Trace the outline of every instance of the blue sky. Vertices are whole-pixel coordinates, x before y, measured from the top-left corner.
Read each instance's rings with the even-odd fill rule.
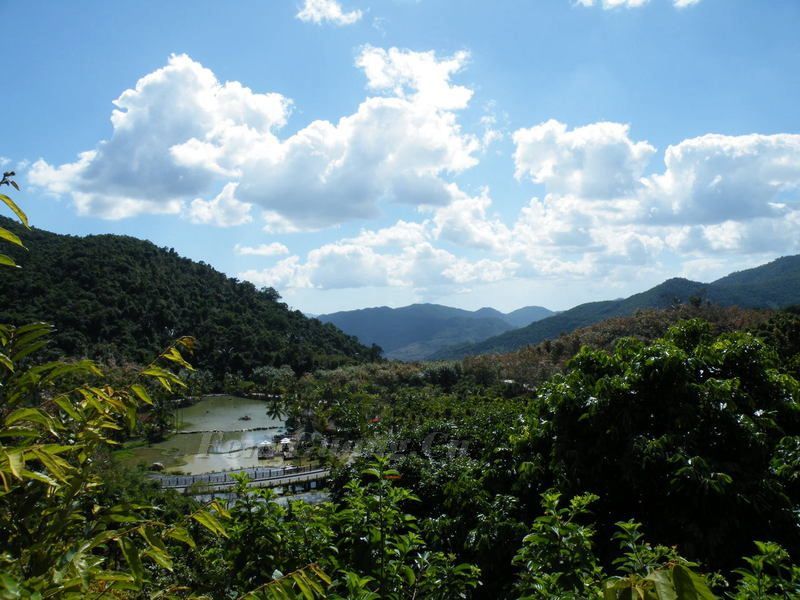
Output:
[[[464,0],[271,0],[228,2],[27,2],[0,2],[7,51],[6,86],[0,100],[4,122],[0,156],[6,168],[16,168],[24,188],[20,197],[35,226],[63,233],[121,233],[148,239],[242,279],[276,287],[291,306],[315,313],[375,305],[431,301],[469,308],[489,305],[508,310],[534,303],[560,310],[584,301],[629,295],[675,275],[706,280],[800,250],[800,37],[800,3],[795,0],[554,0],[481,2]]]

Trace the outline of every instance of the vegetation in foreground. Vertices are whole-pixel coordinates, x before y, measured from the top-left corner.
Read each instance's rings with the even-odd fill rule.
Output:
[[[182,338],[124,383],[108,381],[94,363],[46,361],[45,345],[52,328],[42,324],[0,326],[0,595],[10,598],[165,597],[262,598],[512,598],[779,599],[800,595],[798,504],[800,497],[800,336],[800,318],[783,312],[759,323],[752,331],[715,332],[711,324],[697,319],[678,323],[652,341],[623,337],[607,349],[583,348],[547,381],[513,381],[497,378],[503,366],[440,363],[420,366],[381,364],[344,368],[296,380],[282,379],[281,408],[291,411],[297,424],[317,433],[311,446],[319,459],[337,460],[327,449],[332,436],[362,441],[362,454],[351,464],[339,466],[331,485],[332,502],[315,505],[293,502],[282,508],[265,492],[248,490],[243,479],[235,501],[199,506],[187,498],[160,491],[135,472],[125,472],[111,463],[110,452],[157,406],[156,398],[186,386],[177,372],[193,372],[184,355],[194,343]],[[24,213],[4,194],[0,199],[25,222]],[[3,239],[18,246],[23,241],[4,228]]]

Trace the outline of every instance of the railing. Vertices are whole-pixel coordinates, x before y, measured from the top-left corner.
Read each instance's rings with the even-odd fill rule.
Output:
[[[209,486],[222,486],[233,485],[237,482],[233,475],[246,474],[250,477],[250,484],[261,482],[285,479],[291,481],[308,481],[326,478],[329,470],[315,466],[307,466],[303,467],[258,467],[244,468],[230,471],[191,475],[176,475],[154,474],[150,477],[159,481],[163,488],[187,488],[199,483]]]

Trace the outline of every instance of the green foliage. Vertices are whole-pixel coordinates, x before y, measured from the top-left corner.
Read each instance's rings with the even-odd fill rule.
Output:
[[[711,332],[716,335],[732,331],[761,328],[774,314],[770,311],[703,305],[699,307],[681,305],[670,309],[642,309],[629,316],[610,318],[603,321],[518,350],[501,355],[491,354],[467,357],[463,361],[464,373],[485,381],[486,374],[490,372],[488,384],[499,379],[508,379],[528,385],[538,385],[564,369],[567,362],[584,346],[611,351],[624,339],[629,345],[632,339],[649,342],[665,335],[668,329],[676,323],[692,319],[699,319],[709,324]]]
[[[140,588],[147,577],[144,564],[150,562],[168,570],[173,565],[164,540],[174,536],[178,528],[147,516],[148,507],[135,504],[103,505],[96,503],[96,491],[103,486],[94,462],[104,449],[114,444],[115,433],[126,427],[133,431],[142,401],[149,399],[139,381],[118,389],[98,381],[103,374],[91,361],[32,363],[33,358],[44,346],[53,328],[41,322],[23,326],[0,325],[0,537],[1,588],[3,596],[84,597],[87,593]],[[192,350],[193,339],[181,338],[139,374],[142,381],[152,378],[167,390],[182,383],[169,366],[189,367],[180,350]],[[4,196],[3,200],[27,227],[27,219],[17,205]],[[4,240],[21,246],[21,242],[6,235]],[[2,181],[19,188],[7,178],[14,174],[6,173]]]
[[[735,571],[740,575],[741,579],[733,596],[736,600],[777,600],[789,598],[795,598],[800,596],[800,568],[797,564],[793,564],[787,551],[779,545],[774,543],[756,541],[758,554],[745,558],[747,567]]]
[[[548,465],[549,479],[567,493],[593,492],[601,497],[603,511],[619,519],[635,514],[658,539],[677,545],[692,556],[707,557],[715,566],[731,566],[744,553],[754,537],[761,535],[795,545],[799,536],[793,510],[799,498],[774,469],[773,456],[788,449],[784,436],[798,434],[800,390],[798,382],[778,369],[778,358],[772,350],[750,334],[734,333],[710,339],[701,323],[692,322],[674,327],[663,339],[639,348],[622,346],[612,353],[584,349],[571,361],[568,371],[543,386],[517,442],[520,456],[543,456]]]
[[[560,493],[548,492],[542,495],[542,507],[545,513],[535,520],[530,533],[524,538],[522,547],[513,561],[523,567],[516,587],[523,597],[534,598],[564,597],[577,599],[589,596],[602,578],[602,570],[593,552],[594,531],[591,526],[582,525],[577,521],[588,513],[588,506],[598,498],[590,494],[573,497],[567,507],[559,507]]]
[[[676,554],[674,549],[659,546],[654,548],[643,541],[639,524],[631,521],[617,523],[619,530],[613,537],[618,540],[623,555],[612,561],[620,574],[607,578],[595,554],[593,526],[579,523],[587,517],[590,505],[598,499],[590,493],[573,497],[568,506],[560,507],[560,493],[549,491],[542,495],[543,515],[536,518],[529,534],[524,538],[522,547],[514,560],[522,569],[515,588],[522,599],[548,599],[581,600],[589,598],[602,598],[606,600],[715,600],[705,578],[692,570],[693,565]]]
[[[243,599],[392,599],[511,598],[633,600],[711,600],[716,594],[736,600],[794,598],[800,594],[800,572],[790,553],[800,546],[800,385],[795,377],[798,348],[796,315],[717,309],[696,301],[694,306],[645,313],[581,331],[510,356],[419,365],[377,363],[346,366],[296,378],[278,349],[261,363],[233,350],[208,354],[220,341],[214,337],[201,348],[205,368],[196,371],[185,356],[196,347],[192,338],[180,337],[143,369],[121,364],[107,375],[90,360],[55,361],[48,347],[54,327],[37,321],[23,327],[0,323],[0,597],[238,598]],[[128,472],[111,461],[111,450],[135,430],[155,438],[168,427],[172,393],[199,395],[221,384],[228,390],[266,395],[271,411],[314,435],[309,454],[339,465],[330,483],[331,503],[278,502],[271,490],[250,488],[246,476],[240,476],[231,499],[203,505],[160,489],[141,472]],[[216,291],[251,318],[271,302],[270,315],[290,315],[271,292],[249,290],[223,279]],[[29,240],[4,226],[0,243],[13,248],[9,260],[28,265],[21,246]],[[334,434],[363,445],[353,454],[324,445]],[[223,338],[242,324],[231,317],[205,330]],[[144,352],[158,337],[144,335],[135,352]],[[170,274],[167,261],[141,262]],[[27,225],[19,208],[5,195],[2,200]],[[755,538],[757,553],[743,559]],[[693,317],[669,328],[679,316]],[[645,542],[643,530],[659,544]],[[709,567],[722,574],[701,575]]]

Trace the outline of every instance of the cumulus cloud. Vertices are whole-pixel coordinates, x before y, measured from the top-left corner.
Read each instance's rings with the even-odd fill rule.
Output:
[[[462,70],[469,59],[469,52],[461,51],[449,58],[439,59],[433,51],[425,52],[411,52],[394,48],[387,50],[366,45],[355,63],[363,69],[370,89],[380,91],[388,91],[400,98],[406,98],[416,103],[443,109],[465,109],[474,93],[468,88],[450,83],[452,76]]]
[[[436,210],[433,219],[434,226],[433,235],[437,238],[442,238],[463,246],[468,246],[492,250],[499,250],[507,246],[510,241],[510,230],[497,218],[488,215],[492,203],[488,188],[484,188],[479,196],[472,197],[460,191],[454,192],[455,200],[449,205]]]
[[[222,227],[230,227],[244,224],[253,221],[250,212],[253,205],[236,200],[235,193],[238,184],[228,183],[216,197],[208,201],[198,198],[192,201],[188,213],[191,222],[199,224],[210,224]]]
[[[602,6],[603,10],[609,10],[621,8],[636,8],[641,7],[647,4],[650,0],[576,0],[576,5],[587,7],[592,7],[596,5]],[[701,0],[672,0],[674,6],[679,9],[698,4]]]
[[[781,217],[798,208],[798,194],[800,190],[800,134],[753,135],[737,136],[710,135],[689,139],[668,147],[665,153],[665,171],[648,179],[643,197],[643,207],[649,220],[654,222],[707,224],[733,220],[740,221],[763,217]]]
[[[609,198],[622,196],[630,192],[637,184],[656,149],[645,141],[636,142],[630,139],[628,125],[617,123],[601,122],[568,130],[566,125],[555,120],[550,120],[539,125],[514,132],[513,139],[516,147],[514,157],[517,179],[527,175],[535,182],[544,184],[555,193],[575,194],[592,198]]]
[[[252,256],[277,256],[289,254],[289,248],[283,244],[277,242],[273,242],[268,244],[261,244],[257,246],[245,246],[237,244],[234,248],[234,252],[239,255]]]
[[[344,11],[340,3],[335,0],[305,0],[303,6],[296,16],[299,20],[316,24],[331,23],[339,26],[350,25],[359,21],[363,16],[361,10]]]
[[[665,149],[663,171],[645,176],[645,168],[656,150],[646,142],[632,140],[627,126],[617,123],[596,123],[569,131],[564,124],[552,121],[514,133],[516,174],[544,185],[546,196],[541,200],[534,198],[521,212],[510,237],[528,256],[542,256],[555,248],[562,258],[572,256],[576,261],[590,257],[598,264],[613,258],[643,263],[668,250],[678,253],[727,252],[783,252],[796,250],[791,231],[800,218],[800,136],[792,134],[726,136],[707,135],[682,141]]]
[[[192,221],[225,225],[247,222],[251,207],[260,207],[269,232],[311,230],[378,215],[380,203],[390,202],[432,206],[449,204],[454,188],[446,178],[475,166],[481,142],[473,135],[462,132],[456,111],[466,107],[473,92],[449,81],[467,62],[466,52],[439,59],[434,53],[366,47],[361,50],[355,64],[366,72],[367,87],[378,95],[364,99],[355,112],[335,122],[316,120],[283,139],[278,134],[291,113],[292,101],[277,93],[256,93],[237,82],[220,83],[212,72],[185,55],[172,56],[166,66],[146,76],[114,101],[111,138],[80,154],[76,162],[55,166],[39,159],[29,173],[30,182],[52,194],[70,194],[80,214],[116,219],[144,213],[177,213],[185,211]],[[224,196],[202,200],[222,188]]]
[[[732,267],[745,258],[800,251],[800,136],[791,134],[730,136],[710,135],[684,140],[665,149],[662,168],[649,175],[645,170],[655,151],[650,144],[632,138],[628,126],[617,123],[597,123],[571,129],[553,121],[514,133],[518,174],[542,184],[544,195],[530,199],[509,223],[494,212],[488,187],[471,196],[451,184],[449,204],[424,209],[425,220],[418,223],[403,221],[378,230],[363,230],[356,236],[317,248],[303,258],[293,256],[270,268],[242,273],[242,277],[270,285],[323,289],[371,286],[410,286],[432,290],[515,278],[586,277],[614,279],[633,276],[663,261],[703,263],[711,256],[728,256]],[[464,250],[456,254],[440,246],[445,242]]]
[[[488,282],[506,278],[513,272],[514,265],[511,261],[486,259],[471,261],[457,256],[426,241],[413,245],[382,252],[377,248],[355,243],[353,239],[345,239],[310,251],[304,260],[297,256],[288,257],[272,267],[260,270],[250,270],[240,273],[239,277],[259,285],[288,288],[340,289],[372,286],[430,288],[474,282]]]
[[[649,0],[577,0],[577,4],[586,7],[591,7],[597,4],[602,6],[606,10],[618,8],[634,8],[643,6],[648,3]],[[683,0],[676,0],[677,3]]]
[[[111,116],[113,131],[110,139],[100,142],[95,149],[81,153],[76,162],[53,167],[41,158],[33,164],[29,173],[29,182],[54,194],[71,194],[79,213],[111,219],[119,219],[146,213],[179,213],[186,199],[201,195],[211,187],[217,175],[233,172],[246,140],[258,139],[262,147],[278,145],[272,131],[286,123],[291,103],[278,93],[258,94],[236,82],[220,83],[211,71],[184,55],[173,55],[165,66],[141,78],[133,89],[126,90],[114,102],[115,108]]]

